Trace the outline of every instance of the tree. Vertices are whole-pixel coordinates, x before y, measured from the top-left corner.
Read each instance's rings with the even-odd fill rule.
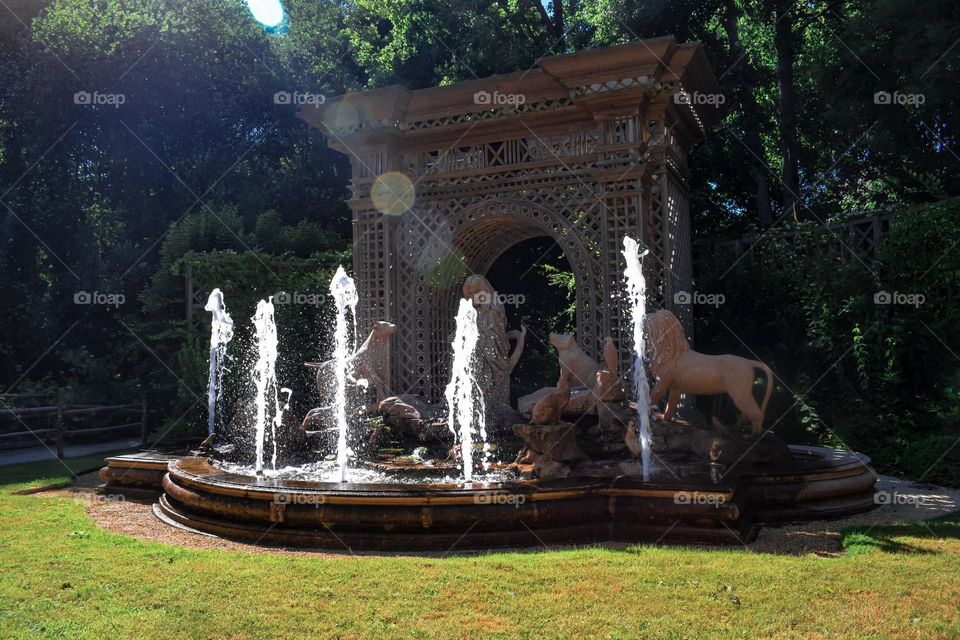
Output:
[[[28,28],[4,30],[0,130],[3,223],[0,228],[1,295],[14,302],[0,312],[7,330],[0,344],[4,367],[1,378],[8,386],[25,373],[61,384],[72,378],[77,359],[62,355],[82,347],[120,370],[147,370],[169,377],[167,355],[143,349],[143,335],[135,335],[138,296],[158,265],[157,251],[172,223],[199,210],[218,218],[225,206],[235,210],[249,231],[263,211],[273,208],[285,222],[312,221],[337,231],[345,241],[350,216],[345,204],[348,164],[326,146],[321,136],[293,117],[296,106],[275,104],[277,91],[333,94],[358,84],[347,65],[336,64],[344,52],[342,15],[336,5],[305,3],[289,7],[295,18],[289,38],[274,40],[255,25],[242,4],[214,0],[128,3],[58,0],[37,14]],[[121,293],[127,302],[118,308],[73,304],[74,295],[83,291]],[[245,250],[243,233],[232,234],[237,250]],[[321,57],[315,49],[317,39],[330,44]]]

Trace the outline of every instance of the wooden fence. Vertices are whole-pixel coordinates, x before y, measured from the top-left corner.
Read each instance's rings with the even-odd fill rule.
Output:
[[[33,407],[0,407],[0,421],[16,420],[23,429],[0,433],[0,450],[34,446],[38,443],[55,446],[58,458],[64,458],[64,447],[67,439],[138,433],[142,443],[146,441],[148,430],[148,413],[146,400],[142,399],[140,403],[120,405],[88,405],[59,403],[54,405]],[[67,417],[105,415],[115,420],[125,422],[103,426],[77,428],[68,424]],[[5,395],[0,398],[7,401],[24,399],[25,395]],[[45,424],[34,429],[27,423],[41,420]],[[131,421],[130,414],[136,414],[137,419]]]

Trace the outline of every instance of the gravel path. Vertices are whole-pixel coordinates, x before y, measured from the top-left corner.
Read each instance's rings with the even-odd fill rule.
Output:
[[[931,519],[960,510],[960,489],[952,489],[930,485],[922,485],[893,477],[879,475],[877,483],[877,492],[875,499],[880,506],[872,511],[841,519],[807,522],[776,527],[764,527],[754,542],[745,546],[752,551],[766,553],[780,553],[797,555],[810,553],[825,556],[839,555],[842,551],[840,533],[843,528],[850,526],[871,526]]]

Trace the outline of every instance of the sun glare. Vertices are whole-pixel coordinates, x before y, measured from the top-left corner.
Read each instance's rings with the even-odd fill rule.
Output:
[[[265,27],[269,29],[280,27],[285,21],[286,15],[280,0],[246,0],[249,9],[255,20],[256,20]]]

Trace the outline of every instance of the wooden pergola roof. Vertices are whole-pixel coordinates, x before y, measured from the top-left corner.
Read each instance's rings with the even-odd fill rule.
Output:
[[[673,35],[541,59],[532,70],[410,91],[397,85],[333,97],[321,105],[302,107],[297,116],[330,136],[330,146],[343,152],[400,138],[405,149],[428,149],[524,134],[528,128],[560,130],[626,109],[657,118],[669,109],[686,145],[701,140],[707,130],[723,116],[723,107],[712,104],[680,104],[671,97],[678,92],[720,95],[719,85],[699,43],[678,44]],[[523,105],[478,104],[474,96],[479,92],[523,95]]]

